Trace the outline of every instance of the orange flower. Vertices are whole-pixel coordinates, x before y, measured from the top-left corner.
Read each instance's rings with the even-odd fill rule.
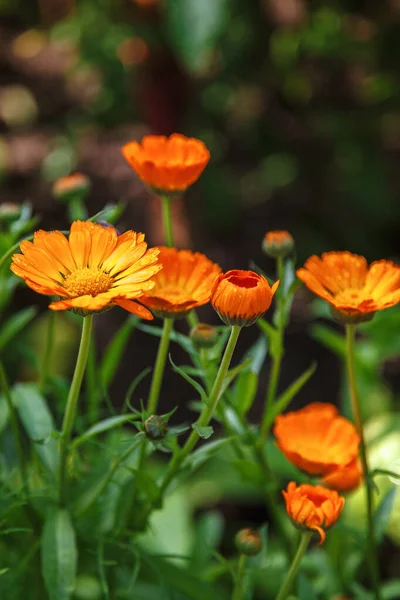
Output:
[[[265,234],[263,242],[262,247],[265,253],[273,258],[284,257],[291,253],[294,248],[294,239],[288,231],[280,230],[270,231]]]
[[[52,192],[55,197],[61,199],[68,199],[77,195],[80,197],[84,197],[88,193],[90,186],[90,179],[82,173],[77,172],[68,176],[62,177],[56,180],[53,185]]]
[[[314,475],[327,474],[337,469],[347,466],[358,457],[360,439],[355,427],[351,422],[338,414],[335,406],[328,403],[313,403],[298,411],[280,415],[275,419],[274,434],[277,439],[277,445],[289,460],[300,469]]]
[[[330,303],[333,308],[348,322],[372,318],[373,313],[395,305],[400,302],[400,267],[389,261],[383,260],[377,261],[368,266],[366,258],[347,252],[329,252],[323,254],[321,258],[313,256],[308,259],[303,267],[297,271],[297,276],[311,291]]]
[[[183,316],[193,309],[209,302],[213,283],[215,279],[221,270],[219,266],[211,261],[204,255],[200,253],[194,253],[188,250],[178,250],[174,248],[160,247],[159,262],[163,268],[154,278],[155,285],[151,292],[143,296],[140,301],[153,311],[157,316],[173,318]]]
[[[339,495],[336,491],[328,489],[318,485],[316,486],[305,484],[298,486],[293,481],[288,484],[287,490],[282,492],[286,503],[286,510],[294,525],[302,529],[309,529],[317,531],[320,536],[320,544],[324,543],[326,536],[325,529],[333,525],[339,517],[345,503],[345,499]]]
[[[72,224],[68,240],[60,231],[47,232],[42,230],[35,233],[33,243],[22,240],[20,247],[22,254],[14,254],[11,269],[15,274],[25,280],[28,286],[40,294],[59,296],[60,300],[51,303],[49,308],[58,311],[72,308],[82,311],[94,312],[117,305],[145,319],[153,319],[149,311],[131,300],[137,299],[153,288],[155,284],[151,279],[162,267],[157,261],[159,250],[155,248],[147,250],[147,245],[144,241],[144,234],[128,231],[118,237],[115,227],[108,227],[84,221],[76,221]]]
[[[206,166],[210,158],[210,154],[204,143],[194,138],[188,138],[183,135],[174,133],[170,137],[149,135],[143,137],[141,144],[135,141],[126,144],[122,149],[124,157],[143,182],[161,194],[181,193],[198,179]]]
[[[334,489],[340,492],[349,492],[358,488],[362,480],[362,468],[358,459],[356,457],[350,464],[331,471],[322,478],[321,483],[329,488]]]
[[[280,281],[275,282],[271,288],[264,277],[252,271],[236,270],[231,270],[224,274],[220,274],[214,283],[211,296],[211,302],[214,308],[223,322],[229,325],[250,326],[267,311],[271,304],[272,300]]]

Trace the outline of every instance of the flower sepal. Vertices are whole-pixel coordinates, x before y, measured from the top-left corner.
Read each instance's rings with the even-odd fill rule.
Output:
[[[351,312],[338,310],[338,309],[331,305],[330,308],[332,317],[337,321],[342,324],[349,325],[354,325],[363,323],[368,322],[372,320],[376,312],[364,313],[353,313]]]

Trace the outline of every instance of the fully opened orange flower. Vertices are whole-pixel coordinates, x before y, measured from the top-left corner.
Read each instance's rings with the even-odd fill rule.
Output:
[[[289,482],[287,490],[282,492],[286,503],[286,510],[294,525],[300,528],[315,530],[320,536],[320,544],[324,543],[326,536],[325,529],[333,525],[339,517],[344,505],[345,501],[335,490],[331,490],[318,485],[316,486],[305,484],[297,486],[295,482]]]
[[[297,271],[298,278],[314,293],[330,303],[334,309],[344,316],[356,319],[371,316],[375,311],[384,309],[395,305],[400,302],[400,267],[389,261],[383,260],[377,261],[368,266],[366,258],[347,252],[329,252],[323,254],[321,258],[313,256],[308,259],[303,267]]]
[[[221,270],[219,266],[200,253],[194,253],[188,250],[179,250],[167,247],[160,247],[159,262],[162,266],[162,270],[154,277],[155,286],[150,293],[147,293],[139,300],[154,312],[157,316],[173,318],[185,315],[192,309],[205,304],[209,302],[213,283]]]
[[[194,138],[188,138],[183,135],[174,133],[170,137],[150,135],[144,136],[141,143],[134,141],[127,144],[122,148],[124,157],[143,182],[158,192],[166,194],[181,193],[198,179],[206,166],[210,158],[210,154],[204,143]]]
[[[349,464],[344,467],[340,467],[328,473],[322,478],[321,483],[327,487],[334,489],[340,492],[349,492],[358,488],[362,480],[362,468],[359,459],[355,459]]]
[[[345,467],[358,457],[360,439],[355,427],[351,422],[339,415],[335,406],[328,403],[313,403],[300,410],[277,416],[275,421],[274,430],[278,446],[288,459],[292,463],[302,470],[315,475],[328,474],[337,469]]]
[[[271,288],[266,279],[262,276],[252,271],[238,270],[232,270],[220,275],[215,281],[212,291],[211,298],[211,303],[223,322],[229,325],[250,326],[267,311],[271,304],[272,300],[280,281],[275,282]]]
[[[48,308],[58,311],[72,308],[84,311],[97,311],[117,305],[145,319],[153,319],[151,313],[142,306],[133,301],[152,289],[155,285],[151,278],[162,268],[158,261],[159,250],[155,248],[147,250],[147,245],[144,241],[144,234],[128,231],[119,236],[114,227],[105,227],[85,221],[76,221],[72,224],[68,239],[59,231],[46,232],[42,231],[35,232],[33,243],[24,240],[20,246],[22,254],[14,254],[11,270],[25,281],[29,287],[41,294],[59,296],[60,300],[52,302]]]

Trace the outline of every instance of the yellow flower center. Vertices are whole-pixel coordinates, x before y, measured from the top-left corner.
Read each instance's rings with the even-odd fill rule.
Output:
[[[72,298],[78,297],[86,295],[96,296],[101,293],[107,292],[110,288],[114,280],[106,273],[97,268],[91,268],[85,267],[72,272],[67,276],[64,282],[64,287],[69,296]]]

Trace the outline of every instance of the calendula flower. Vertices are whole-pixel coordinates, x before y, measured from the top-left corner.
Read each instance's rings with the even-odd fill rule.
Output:
[[[279,281],[275,282],[271,288],[266,279],[262,276],[252,271],[238,270],[231,270],[224,274],[220,274],[214,283],[211,296],[211,303],[223,322],[229,325],[250,326],[267,311],[271,304],[274,295],[279,284]]]
[[[124,157],[143,182],[160,194],[171,194],[182,193],[200,177],[210,158],[210,153],[203,142],[194,138],[188,138],[183,135],[175,133],[169,137],[152,135],[144,136],[141,143],[134,141],[127,144],[122,148]]]
[[[316,486],[305,484],[298,486],[293,481],[288,484],[286,491],[282,492],[285,500],[287,513],[295,526],[301,529],[307,529],[314,530],[320,534],[320,545],[324,542],[326,538],[325,529],[333,525],[339,517],[344,505],[345,501],[335,490],[331,490],[318,485]]]
[[[400,302],[400,267],[390,261],[382,260],[377,261],[368,266],[366,258],[347,252],[328,252],[323,254],[321,258],[313,256],[308,259],[303,267],[297,271],[297,277],[314,293],[330,303],[334,310],[347,322],[356,322],[372,318],[374,312],[393,306]]]
[[[61,297],[48,306],[53,310],[76,309],[85,313],[94,312],[117,305],[134,314],[146,319],[153,319],[152,314],[147,309],[133,301],[152,289],[155,284],[151,279],[162,268],[158,261],[159,250],[155,248],[148,250],[144,238],[144,234],[128,231],[118,237],[115,227],[105,227],[85,221],[74,221],[68,238],[59,231],[46,232],[41,230],[35,233],[33,242],[22,241],[20,247],[22,254],[14,254],[11,270],[25,281],[29,287],[41,294]]]
[[[325,475],[351,464],[358,457],[360,439],[355,427],[350,421],[339,415],[335,406],[328,403],[312,403],[303,409],[278,416],[275,421],[274,430],[277,445],[289,460],[301,470],[314,475]]]
[[[82,173],[77,172],[67,176],[61,177],[54,182],[52,190],[54,196],[59,199],[63,200],[67,200],[78,195],[80,197],[85,197],[90,189],[90,179]]]
[[[355,458],[350,464],[343,467],[340,467],[328,473],[322,478],[321,483],[325,486],[340,492],[349,492],[358,488],[362,481],[362,468],[359,459]]]
[[[294,239],[288,231],[280,230],[270,231],[265,234],[263,241],[262,248],[267,255],[273,258],[284,257],[288,255],[293,251],[294,247]]]
[[[179,250],[167,247],[159,247],[159,262],[162,266],[162,270],[153,278],[155,284],[150,293],[145,294],[140,301],[159,317],[175,318],[183,316],[193,309],[209,302],[213,283],[215,279],[222,269],[201,253],[194,253],[188,250]]]

